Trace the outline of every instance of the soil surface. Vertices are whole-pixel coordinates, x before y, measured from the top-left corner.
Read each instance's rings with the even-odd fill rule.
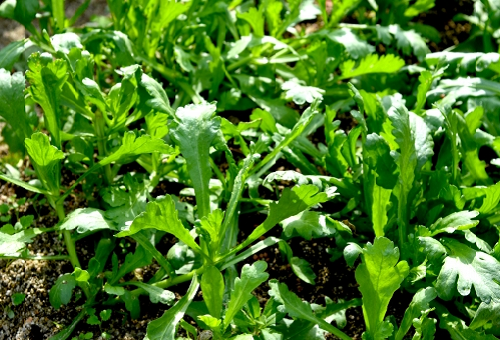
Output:
[[[47,339],[69,324],[78,313],[82,300],[73,302],[56,310],[50,305],[48,292],[59,275],[72,271],[68,261],[0,260],[0,340],[36,340]],[[270,277],[286,283],[291,290],[307,301],[324,305],[326,296],[335,301],[361,297],[354,275],[354,269],[349,267],[342,258],[332,263],[326,249],[335,247],[335,241],[331,239],[304,240],[296,238],[289,241],[295,256],[306,259],[317,276],[316,285],[312,286],[298,279],[276,246],[264,250],[239,265],[261,259],[267,261]],[[151,303],[147,297],[141,297],[141,317],[133,321],[123,306],[114,306],[112,318],[99,327],[80,322],[73,336],[93,331],[93,339],[104,339],[99,335],[105,330],[112,338],[128,340],[144,338],[148,322],[162,316],[165,306]],[[473,0],[437,0],[435,8],[419,16],[418,21],[436,28],[440,33],[441,39],[439,43],[430,42],[430,48],[434,51],[442,50],[467,39],[470,25],[453,21],[454,14],[462,13],[471,14]],[[48,205],[32,206],[38,200],[26,191],[1,181],[0,192],[0,203],[6,203],[15,195],[19,198],[27,196],[28,201],[16,209],[11,209],[12,222],[16,222],[16,212],[20,216],[34,214],[36,227],[52,227],[58,220]],[[51,233],[39,236],[28,247],[32,255],[48,256],[65,254],[65,246],[59,234]],[[0,48],[25,36],[24,28],[13,21],[0,18]],[[360,339],[364,326],[361,307],[347,309],[347,326],[342,330],[355,339]],[[412,296],[399,290],[391,301],[387,315],[393,315],[400,322]],[[78,21],[78,25],[84,24],[94,15],[107,15],[106,0],[93,0],[89,8]],[[95,237],[88,237],[77,243],[77,250],[83,264],[94,255],[94,248],[97,241]],[[241,237],[250,233],[261,218],[257,213],[241,217]],[[152,276],[160,267],[154,262],[149,266],[138,270],[130,275],[146,278]],[[84,201],[73,196],[67,199],[67,212],[86,205]],[[263,304],[268,298],[268,287],[265,283],[255,291],[256,295]],[[67,15],[71,16],[84,0],[67,1]],[[27,296],[22,304],[14,307],[10,299],[14,293],[23,293]],[[160,183],[153,193],[154,197],[168,192],[165,183]],[[174,290],[178,299],[185,293],[186,285],[179,285]],[[175,241],[166,237],[162,242],[166,250]],[[239,120],[248,120],[241,116],[235,118]],[[278,237],[280,232],[277,227],[275,232]]]

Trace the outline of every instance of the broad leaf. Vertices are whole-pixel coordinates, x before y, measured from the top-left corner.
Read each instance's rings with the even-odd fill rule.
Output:
[[[500,282],[500,262],[493,257],[485,253],[473,249],[463,244],[456,240],[447,238],[440,241],[444,246],[449,249],[448,254],[444,261],[444,263],[435,285],[439,297],[445,300],[450,300],[458,289],[459,295],[466,296],[470,294],[472,286],[474,286],[476,293],[481,300],[486,303],[490,303],[490,301],[500,301],[500,285],[496,282]]]
[[[83,233],[91,231],[106,229],[116,230],[115,224],[105,217],[105,212],[99,209],[91,208],[78,208],[68,215],[59,227],[60,230],[72,230],[76,229],[77,233]]]
[[[224,289],[224,281],[223,277],[221,273],[216,267],[212,266],[208,266],[202,276],[201,281],[201,287],[203,294],[203,298],[211,315],[216,319],[220,319],[221,317]]]
[[[26,40],[22,40],[13,42],[8,45],[0,50],[0,69],[11,70],[14,64],[19,58],[22,53],[24,53],[25,49]]]
[[[22,140],[31,136],[33,130],[29,127],[27,116],[25,112],[25,103],[24,96],[25,78],[21,72],[17,72],[11,75],[9,71],[0,68],[0,114],[5,120],[14,130],[18,138]]]
[[[56,147],[50,144],[49,137],[42,133],[38,132],[25,140],[25,144],[27,152],[30,156],[39,179],[42,183],[43,187],[47,189],[53,196],[59,196],[59,190],[61,183],[61,171],[60,162],[64,157],[64,153],[56,148]]]
[[[66,274],[59,277],[56,282],[52,287],[49,292],[49,299],[51,304],[55,309],[59,309],[63,304],[67,304],[70,300],[74,289],[76,285],[76,281],[73,275],[69,274]]]

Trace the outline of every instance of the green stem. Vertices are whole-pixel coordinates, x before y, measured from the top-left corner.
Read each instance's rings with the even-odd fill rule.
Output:
[[[194,275],[198,275],[202,274],[205,270],[205,266],[200,267],[200,268],[193,270],[189,273],[164,280],[153,284],[155,286],[164,289],[189,281],[192,279]],[[145,289],[139,288],[132,291],[131,294],[134,296],[138,296],[146,293]]]
[[[68,251],[69,259],[74,268],[81,268],[76,252],[75,243],[74,239],[72,238],[71,231],[67,230],[63,230],[64,239],[65,243],[67,251]],[[56,204],[56,211],[60,221],[64,220],[66,216],[64,210],[63,201],[58,201]]]
[[[94,119],[94,125],[97,138],[97,141],[99,156],[103,157],[107,157],[106,142],[105,125],[105,121],[103,115],[100,111],[96,111]],[[104,165],[104,178],[107,185],[113,184],[113,178],[110,164]]]

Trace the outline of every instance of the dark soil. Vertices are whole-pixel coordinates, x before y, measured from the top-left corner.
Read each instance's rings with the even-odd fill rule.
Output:
[[[435,0],[435,7],[424,13],[420,14],[417,21],[419,22],[433,27],[439,31],[441,39],[439,43],[431,42],[429,43],[429,47],[433,52],[437,52],[458,44],[466,40],[469,36],[471,25],[466,22],[458,22],[454,21],[455,15],[460,14],[472,15],[474,0]]]

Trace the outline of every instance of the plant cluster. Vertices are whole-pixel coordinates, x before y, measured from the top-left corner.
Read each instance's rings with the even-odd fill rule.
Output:
[[[6,0],[0,7],[0,16],[20,22],[31,35],[0,50],[0,115],[5,124],[1,134],[9,149],[0,178],[33,193],[41,206],[47,201],[60,222],[50,227],[32,227],[33,216],[6,215],[12,208],[7,204],[0,206],[2,226],[0,230],[0,259],[69,260],[74,270],[61,275],[50,290],[50,302],[56,310],[80,293],[85,299],[75,320],[51,339],[70,339],[80,321],[97,326],[113,317],[112,307],[122,304],[134,319],[140,315],[140,296],[165,305],[164,315],[147,326],[147,340],[177,339],[181,327],[186,338],[197,339],[201,330],[210,331],[212,339],[324,339],[327,333],[345,340],[345,309],[362,305],[366,329],[362,339],[403,339],[412,328],[413,339],[433,339],[439,326],[454,339],[496,339],[500,334],[500,123],[498,29],[500,10],[494,1],[476,1],[473,15],[460,17],[476,25],[469,40],[450,51],[430,53],[427,40],[440,40],[438,31],[413,19],[434,6],[434,0],[335,0],[332,8],[326,0],[261,1],[191,0],[108,0],[109,16],[98,17],[80,27],[75,25],[92,1],[86,0],[71,17],[66,14],[64,0]],[[298,279],[314,286],[316,276],[307,260],[295,256],[287,240],[332,237],[331,258],[356,267],[355,275],[362,298],[337,303],[326,297],[324,306],[303,301],[285,284],[269,278],[266,261],[247,262],[255,254],[276,244]],[[68,254],[45,256],[33,255],[26,246],[42,233],[60,233]],[[393,294],[400,288],[413,296],[401,322],[385,314]],[[91,236],[97,240],[92,258],[83,266],[75,245]],[[155,262],[161,267],[148,282],[129,278],[132,271]],[[266,219],[242,237],[239,220],[259,211]],[[263,307],[252,292],[267,281],[270,300]],[[184,188],[178,194],[152,195],[160,183]],[[120,260],[119,240],[129,242],[134,248]],[[189,287],[178,301],[171,289],[188,281]],[[66,203],[77,196],[86,205],[68,212]],[[165,253],[157,247],[164,238],[178,241]],[[30,158],[23,174],[11,166]],[[13,306],[23,302],[24,296],[12,296]],[[73,339],[88,339],[94,335],[84,332]],[[184,320],[188,314],[198,327]]]

